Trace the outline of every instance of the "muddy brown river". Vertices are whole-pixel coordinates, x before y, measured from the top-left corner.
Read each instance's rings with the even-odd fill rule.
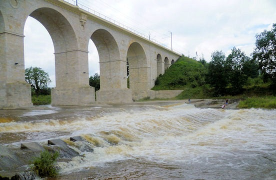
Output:
[[[250,109],[241,110],[237,109],[196,108],[191,104],[187,104],[183,101],[174,102],[135,103],[127,105],[99,106],[87,107],[63,107],[40,106],[30,110],[0,110],[0,144],[7,147],[19,147],[22,142],[37,142],[46,147],[48,139],[62,139],[73,149],[80,154],[69,161],[58,161],[61,176],[56,179],[80,180],[91,179],[171,179],[204,180],[276,180],[276,110]],[[86,142],[72,142],[68,139],[73,136],[81,136]],[[86,152],[81,150],[84,145],[93,148],[95,152]],[[5,171],[0,171],[0,174],[10,174]]]

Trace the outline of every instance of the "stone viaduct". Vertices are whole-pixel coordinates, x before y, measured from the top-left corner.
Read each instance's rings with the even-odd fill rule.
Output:
[[[55,54],[55,61],[56,87],[52,91],[52,105],[87,105],[95,103],[95,89],[89,86],[88,59],[88,46],[90,38],[97,47],[100,61],[100,84],[101,88],[96,94],[97,102],[108,103],[126,103],[143,98],[148,97],[151,89],[158,75],[164,73],[165,69],[181,55],[117,25],[62,0],[0,0],[0,108],[11,108],[28,107],[32,106],[30,85],[25,82],[24,47],[24,28],[26,20],[30,16],[39,21],[48,31],[53,41]],[[127,88],[127,60],[129,64],[129,74],[130,88]]]

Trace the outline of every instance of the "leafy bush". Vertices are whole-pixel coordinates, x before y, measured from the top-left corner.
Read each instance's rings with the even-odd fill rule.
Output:
[[[39,176],[43,178],[44,177],[56,177],[58,174],[58,170],[56,166],[56,161],[59,155],[59,153],[58,152],[52,153],[46,150],[46,151],[41,152],[40,157],[36,157],[34,160],[32,167],[32,170]]]
[[[9,178],[7,177],[2,177],[0,174],[0,180],[9,180]]]

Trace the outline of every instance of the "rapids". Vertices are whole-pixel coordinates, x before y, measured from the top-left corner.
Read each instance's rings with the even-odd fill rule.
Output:
[[[239,180],[244,179],[276,179],[276,110],[250,109],[241,110],[233,109],[196,108],[192,105],[181,102],[169,104],[136,104],[116,106],[94,107],[78,109],[54,108],[50,107],[46,110],[36,110],[8,115],[0,117],[0,143],[8,147],[19,147],[22,142],[38,142],[42,145],[46,145],[47,140],[57,138],[64,140],[70,147],[81,154],[68,162],[59,162],[61,176],[57,179],[170,179],[235,179]],[[68,140],[73,136],[82,136],[87,141],[81,142],[72,142]],[[93,148],[95,152],[84,152],[80,150],[86,144]]]

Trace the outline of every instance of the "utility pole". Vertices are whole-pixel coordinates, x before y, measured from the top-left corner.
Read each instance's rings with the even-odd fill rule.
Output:
[[[171,33],[171,51],[172,49],[172,32],[168,31]]]
[[[78,6],[78,0],[76,0],[76,6]]]

